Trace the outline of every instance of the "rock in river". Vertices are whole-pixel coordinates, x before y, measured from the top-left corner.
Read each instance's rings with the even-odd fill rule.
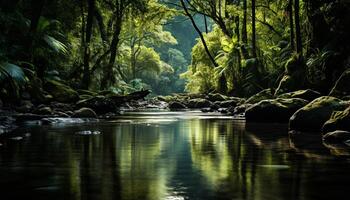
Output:
[[[304,99],[309,101],[313,101],[315,99],[320,97],[322,95],[319,92],[309,89],[305,90],[300,90],[288,93],[283,94],[278,96],[278,98],[299,98]]]
[[[186,106],[183,104],[179,102],[173,101],[174,102],[170,102],[168,107],[169,107],[170,110],[177,110],[186,109]]]
[[[72,117],[79,118],[97,118],[97,114],[94,112],[95,111],[89,108],[81,108],[81,109],[74,111],[74,113]]]
[[[207,108],[211,107],[213,103],[208,100],[204,99],[196,98],[198,99],[193,99],[189,100],[188,104],[187,105],[188,108],[192,108],[196,109],[203,108]]]
[[[347,144],[350,140],[350,132],[346,131],[342,131],[338,130],[339,131],[330,132],[323,136],[323,141],[328,144]]]
[[[333,113],[331,117],[324,125],[321,132],[326,133],[338,130],[350,131],[350,107],[347,108],[347,109],[343,111],[339,111],[333,112]]]
[[[248,122],[272,122],[287,123],[292,115],[299,109],[306,105],[308,102],[305,100],[297,98],[293,98],[289,99],[278,99],[264,100],[251,106],[247,109],[245,113],[247,123]]]
[[[302,131],[319,132],[324,124],[331,116],[334,111],[341,111],[347,108],[347,103],[339,99],[332,97],[328,96],[324,96],[314,100],[304,107],[300,109],[290,118],[289,125],[289,130]]]
[[[248,104],[254,104],[259,102],[263,100],[269,99],[273,99],[274,97],[274,90],[270,89],[266,89],[250,97],[245,103]]]

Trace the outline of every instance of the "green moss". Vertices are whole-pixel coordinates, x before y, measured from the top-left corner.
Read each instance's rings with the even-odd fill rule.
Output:
[[[251,104],[257,103],[263,100],[270,99],[274,98],[274,91],[271,89],[266,89],[254,95],[248,99],[245,103],[250,104]]]
[[[346,109],[346,103],[341,100],[333,97],[327,96],[323,96],[311,102],[307,105],[298,111],[291,117],[289,126],[291,130],[304,131],[317,131],[317,132],[321,130],[323,125],[331,116],[334,111],[338,111]]]
[[[55,101],[68,103],[75,102],[79,100],[79,96],[77,92],[70,87],[64,84],[54,80],[47,80],[45,86],[46,91],[52,95]]]
[[[333,113],[330,119],[324,124],[323,129],[322,128],[323,133],[326,133],[338,130],[350,131],[350,107],[349,107],[343,111],[339,111],[333,112]]]

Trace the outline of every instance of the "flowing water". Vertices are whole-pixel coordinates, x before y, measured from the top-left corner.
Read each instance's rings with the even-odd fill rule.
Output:
[[[93,122],[85,124],[59,124],[48,126],[37,126],[33,125],[21,128],[18,137],[0,140],[0,200],[27,199],[64,200],[133,199],[148,200],[167,199],[171,200],[194,199],[266,199],[270,200],[291,199],[347,199],[350,182],[350,159],[346,156],[336,156],[337,150],[329,150],[314,140],[301,144],[294,144],[288,137],[286,126],[261,124],[247,125],[243,122],[226,116],[203,114],[195,112],[177,113],[160,112],[156,113],[130,113],[117,120],[105,122]]]

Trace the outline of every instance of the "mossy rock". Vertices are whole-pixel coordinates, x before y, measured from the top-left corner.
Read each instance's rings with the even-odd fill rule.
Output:
[[[169,103],[173,101],[181,101],[181,99],[177,96],[173,96],[167,95],[169,96],[159,96],[156,98],[160,101],[163,101]]]
[[[89,108],[81,108],[81,109],[74,111],[74,113],[72,117],[79,118],[97,118],[97,115],[94,110],[93,110]]]
[[[337,81],[335,85],[332,89],[329,95],[332,96],[340,98],[343,97],[350,95],[350,89],[349,85],[350,81],[350,69],[344,72]]]
[[[206,95],[205,94],[197,93],[185,93],[183,94],[177,94],[177,96],[187,97],[185,98],[187,99],[201,99],[206,98]]]
[[[199,109],[200,108],[210,108],[213,104],[213,103],[206,99],[201,99],[197,98],[199,99],[192,99],[188,101],[187,106],[189,108]]]
[[[264,100],[251,106],[247,109],[245,113],[247,123],[248,122],[268,122],[273,123],[271,122],[282,123],[288,123],[289,120],[292,115],[299,109],[307,105],[308,101],[298,98],[291,98],[289,99],[276,99]]]
[[[320,97],[322,95],[319,92],[309,89],[305,90],[300,90],[283,94],[278,96],[278,98],[299,98],[304,99],[309,101],[313,101],[315,99]]]
[[[350,131],[350,107],[349,107],[343,111],[339,111],[333,112],[332,116],[331,117],[324,125],[321,132],[326,133],[338,130]]]
[[[229,99],[230,98],[226,96],[218,93],[210,93],[209,95],[208,93],[207,99],[212,102],[221,101],[225,101]]]
[[[334,111],[341,111],[346,109],[347,105],[345,102],[337,98],[328,96],[324,96],[316,99],[297,111],[290,119],[289,124],[289,129],[296,131],[317,132],[321,131],[323,125],[331,116]]]
[[[47,80],[44,86],[45,90],[53,96],[56,101],[66,103],[73,103],[78,101],[79,100],[79,96],[77,92],[70,87],[60,82],[53,80]]]
[[[226,108],[235,107],[242,101],[240,100],[227,100],[225,101],[216,101],[214,104],[218,106],[218,108]]]
[[[170,102],[168,107],[169,107],[170,110],[180,110],[188,108],[182,103],[178,102],[177,102]]]
[[[263,100],[269,99],[273,99],[274,97],[274,90],[272,89],[266,89],[250,97],[245,103],[248,104],[254,104],[259,102]]]
[[[338,130],[336,131],[330,132],[324,135],[323,137],[323,141],[327,144],[344,144],[349,142],[350,138],[350,132],[346,131]]]

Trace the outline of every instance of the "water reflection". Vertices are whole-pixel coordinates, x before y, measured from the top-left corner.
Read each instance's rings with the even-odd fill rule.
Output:
[[[163,114],[127,115],[123,119],[105,123],[51,127],[35,127],[22,130],[23,133],[31,132],[31,136],[20,141],[6,140],[0,148],[0,185],[1,199],[70,199],[75,200],[98,199],[236,199],[337,199],[346,194],[346,190],[350,185],[349,160],[326,155],[324,149],[320,151],[315,148],[309,148],[295,144],[291,146],[285,126],[254,124],[247,125],[241,121],[234,121],[226,117],[220,118],[195,114]],[[80,135],[75,133],[87,130],[100,131],[98,135]],[[318,158],[305,156],[312,149],[312,153],[319,152],[324,157]]]

